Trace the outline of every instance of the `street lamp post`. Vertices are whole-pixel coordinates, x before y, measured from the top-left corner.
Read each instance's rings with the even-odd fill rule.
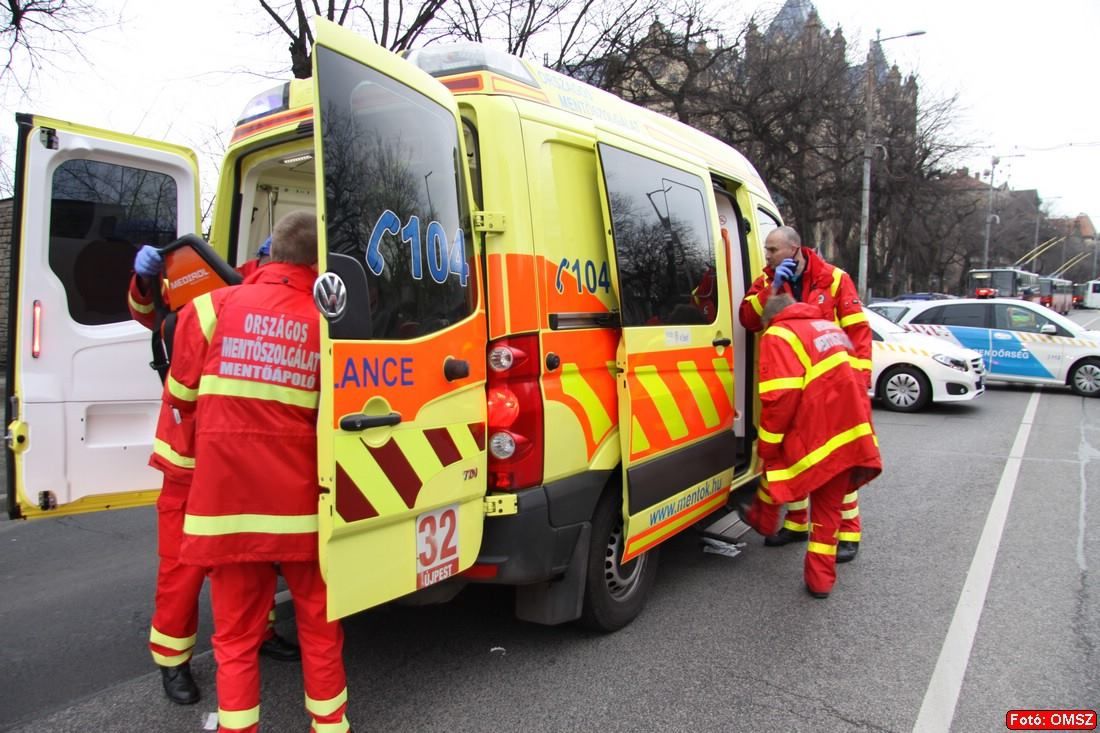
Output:
[[[991,164],[987,213],[985,224],[985,228],[982,269],[987,269],[989,266],[989,251],[991,235],[991,229],[994,218],[1000,225],[1000,219],[998,215],[993,214],[993,205],[995,188],[994,184],[996,167],[1002,158],[997,156],[992,156],[991,160]],[[1024,157],[1024,154],[1014,154],[1001,157]]]
[[[876,36],[869,48],[866,67],[867,84],[865,106],[865,131],[863,161],[862,197],[861,206],[858,288],[861,299],[866,300],[867,294],[869,235],[871,167],[874,147],[872,140],[874,89],[874,67],[875,50],[884,42],[900,38],[919,36],[926,33],[922,30],[881,38],[880,31],[876,29]]]

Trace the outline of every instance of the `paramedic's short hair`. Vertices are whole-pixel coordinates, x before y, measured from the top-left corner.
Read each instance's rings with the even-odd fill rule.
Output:
[[[313,213],[305,211],[294,211],[284,216],[276,223],[272,233],[271,262],[283,262],[293,264],[311,265],[317,263],[317,218]]]
[[[797,247],[802,247],[802,241],[798,232],[792,227],[783,225],[785,226],[777,227],[775,231],[780,232],[784,237],[788,244]]]
[[[766,327],[776,315],[788,306],[794,304],[795,300],[791,295],[784,293],[777,293],[768,298],[763,311],[762,320]]]

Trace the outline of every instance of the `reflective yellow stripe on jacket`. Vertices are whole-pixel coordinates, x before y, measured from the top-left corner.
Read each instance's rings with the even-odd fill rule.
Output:
[[[273,385],[265,383],[208,374],[202,376],[197,394],[248,398],[278,402],[284,404],[312,409],[316,409],[319,402],[319,394],[315,391]]]
[[[186,514],[184,521],[184,532],[191,535],[202,536],[218,536],[241,533],[290,534],[312,533],[318,531],[318,518],[317,514],[307,515],[278,515],[244,514],[211,516]]]
[[[128,294],[128,303],[131,310],[138,313],[147,314],[153,312],[155,306],[151,303],[145,304],[140,303],[133,298],[132,294]]]
[[[825,443],[812,451],[792,465],[786,468],[767,471],[767,479],[771,482],[775,482],[792,479],[822,461],[838,449],[863,437],[874,434],[870,423],[864,422],[834,436]]]
[[[196,466],[194,457],[185,456],[176,452],[166,441],[156,438],[154,442],[153,452],[166,460],[170,463],[181,468],[192,469]]]

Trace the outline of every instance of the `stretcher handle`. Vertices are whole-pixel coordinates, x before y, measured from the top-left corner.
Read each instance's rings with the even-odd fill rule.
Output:
[[[361,413],[351,414],[343,416],[339,422],[339,427],[345,431],[359,431],[376,427],[393,426],[399,424],[402,420],[401,414],[392,412],[386,415],[368,415]]]

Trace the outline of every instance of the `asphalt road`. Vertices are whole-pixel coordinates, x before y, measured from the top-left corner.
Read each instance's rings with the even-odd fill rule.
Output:
[[[860,495],[865,537],[858,560],[840,568],[840,581],[828,601],[812,600],[801,588],[801,547],[765,548],[754,534],[736,559],[703,553],[691,531],[665,545],[659,578],[646,610],[633,624],[613,635],[590,634],[570,626],[546,628],[513,620],[508,589],[472,587],[448,605],[417,608],[387,606],[345,620],[351,722],[358,731],[827,731],[1004,730],[1005,712],[1018,708],[1100,708],[1100,538],[1095,519],[1100,502],[1100,399],[1083,399],[1063,390],[994,386],[979,400],[913,415],[874,411],[887,471]],[[0,731],[200,731],[215,706],[209,616],[203,618],[195,672],[205,698],[191,709],[165,701],[146,651],[154,572],[154,518],[151,510],[128,510],[74,518],[0,525]],[[267,731],[308,730],[298,666],[264,660],[263,723]],[[282,631],[294,631],[286,606],[280,607]]]

